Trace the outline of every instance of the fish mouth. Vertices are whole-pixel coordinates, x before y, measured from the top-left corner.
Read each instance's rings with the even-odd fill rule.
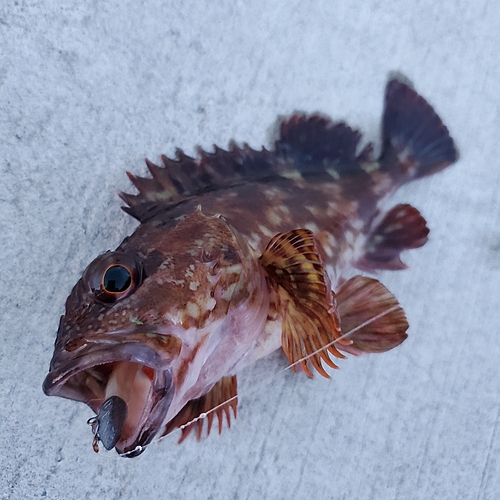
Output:
[[[80,348],[73,351],[59,350],[52,360],[49,372],[43,383],[43,389],[46,395],[62,397],[86,403],[97,415],[92,420],[95,436],[93,449],[98,450],[97,441],[101,440],[106,449],[115,448],[120,455],[128,457],[138,456],[159,432],[163,424],[174,394],[174,388],[170,366],[164,352],[150,345],[154,334],[148,332],[140,334],[127,335],[108,334],[112,339],[111,345],[107,342],[86,343]],[[144,342],[139,341],[142,335]]]

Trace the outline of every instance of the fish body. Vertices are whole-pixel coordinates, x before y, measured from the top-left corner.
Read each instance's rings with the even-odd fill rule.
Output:
[[[138,456],[153,439],[182,428],[182,439],[194,428],[199,438],[203,431],[203,416],[207,415],[207,432],[217,414],[220,432],[224,414],[230,424],[230,409],[236,415],[236,375],[241,369],[281,347],[295,370],[312,376],[314,371],[329,378],[324,366],[336,367],[335,359],[350,354],[384,352],[404,342],[408,325],[403,311],[392,294],[375,279],[353,275],[353,270],[402,269],[401,251],[422,246],[427,241],[428,229],[418,210],[405,203],[386,210],[387,200],[402,184],[441,170],[457,159],[457,152],[449,133],[429,104],[407,84],[395,78],[387,84],[382,130],[382,155],[374,159],[371,144],[359,151],[360,134],[343,123],[335,123],[318,115],[295,115],[281,123],[279,136],[271,150],[232,146],[227,151],[216,148],[212,154],[200,150],[197,159],[178,151],[175,161],[162,156],[163,167],[147,161],[151,179],[128,174],[140,194],[119,194],[128,205],[123,209],[141,222],[138,229],[113,252],[106,252],[89,265],[69,296],[60,323],[50,368],[43,387],[45,392],[87,403],[97,415],[93,421],[95,447],[100,442],[126,456]]]

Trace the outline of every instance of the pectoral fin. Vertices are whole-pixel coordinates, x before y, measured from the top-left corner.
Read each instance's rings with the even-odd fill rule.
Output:
[[[189,435],[192,430],[196,429],[196,436],[198,441],[202,438],[204,427],[203,423],[206,419],[207,425],[206,432],[207,437],[210,433],[215,414],[218,419],[218,429],[219,435],[222,431],[223,421],[225,416],[229,428],[231,425],[231,417],[230,410],[231,408],[235,419],[237,412],[237,382],[236,375],[223,378],[217,382],[209,392],[199,398],[189,401],[176,416],[168,424],[164,435],[168,434],[176,428],[181,428],[182,433],[178,443],[180,443]]]
[[[409,326],[403,310],[394,295],[377,280],[361,276],[355,276],[340,286],[336,293],[339,313],[341,320],[342,335],[351,341],[350,345],[338,344],[339,349],[356,355],[368,353],[379,353],[387,351],[401,344],[407,337],[406,331]]]
[[[312,232],[305,229],[299,229],[276,235],[270,242],[260,259],[261,263],[266,271],[270,287],[274,294],[275,307],[282,317],[282,347],[295,372],[299,366],[308,376],[313,377],[311,367],[325,377],[330,378],[322,365],[322,361],[332,368],[337,368],[330,355],[340,358],[344,357],[332,343],[340,336],[340,326],[335,302],[335,298],[315,244]]]

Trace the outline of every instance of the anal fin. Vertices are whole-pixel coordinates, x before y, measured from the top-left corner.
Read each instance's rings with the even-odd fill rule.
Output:
[[[300,367],[308,376],[313,377],[312,368],[325,377],[330,378],[323,367],[322,362],[333,368],[337,368],[330,355],[340,358],[344,357],[332,343],[340,337],[340,328],[335,301],[335,297],[330,288],[330,283],[322,264],[320,256],[316,248],[312,232],[305,229],[299,229],[284,233],[277,234],[270,242],[260,259],[260,261],[267,273],[270,286],[274,292],[277,309],[282,317],[282,347],[292,366],[294,372]]]
[[[404,312],[394,295],[378,281],[372,278],[356,276],[342,284],[336,292],[338,312],[340,316],[342,333],[350,342],[349,346],[344,343],[338,345],[339,349],[352,354],[357,355],[368,353],[379,353],[387,351],[401,344],[407,337],[406,331],[409,326]]]
[[[176,428],[181,428],[182,433],[178,443],[181,443],[189,435],[192,430],[196,430],[196,436],[198,441],[202,438],[204,429],[204,421],[207,421],[206,433],[207,437],[210,433],[215,414],[218,419],[218,429],[219,435],[222,431],[223,421],[225,416],[228,426],[231,427],[231,409],[235,419],[237,415],[237,380],[236,375],[232,376],[224,377],[216,383],[208,393],[196,399],[189,401],[175,417],[168,423],[164,435],[168,434]]]
[[[399,204],[391,209],[371,234],[366,245],[366,253],[356,265],[360,269],[371,271],[375,269],[398,270],[408,267],[401,261],[400,255],[402,251],[421,247],[427,242],[429,231],[425,220],[417,209],[408,204]]]

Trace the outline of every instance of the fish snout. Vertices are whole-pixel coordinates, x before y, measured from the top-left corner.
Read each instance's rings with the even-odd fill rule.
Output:
[[[91,342],[77,349],[68,351],[61,349],[54,355],[49,372],[44,381],[43,388],[45,394],[58,396],[86,403],[97,414],[89,422],[94,433],[94,450],[98,451],[99,440],[106,449],[116,448],[118,453],[129,457],[136,456],[142,452],[142,448],[151,442],[162,426],[174,394],[174,386],[171,373],[172,361],[180,354],[181,342],[179,338],[166,334],[159,340],[160,334],[149,332],[129,332],[125,335],[117,333],[100,342]]]

